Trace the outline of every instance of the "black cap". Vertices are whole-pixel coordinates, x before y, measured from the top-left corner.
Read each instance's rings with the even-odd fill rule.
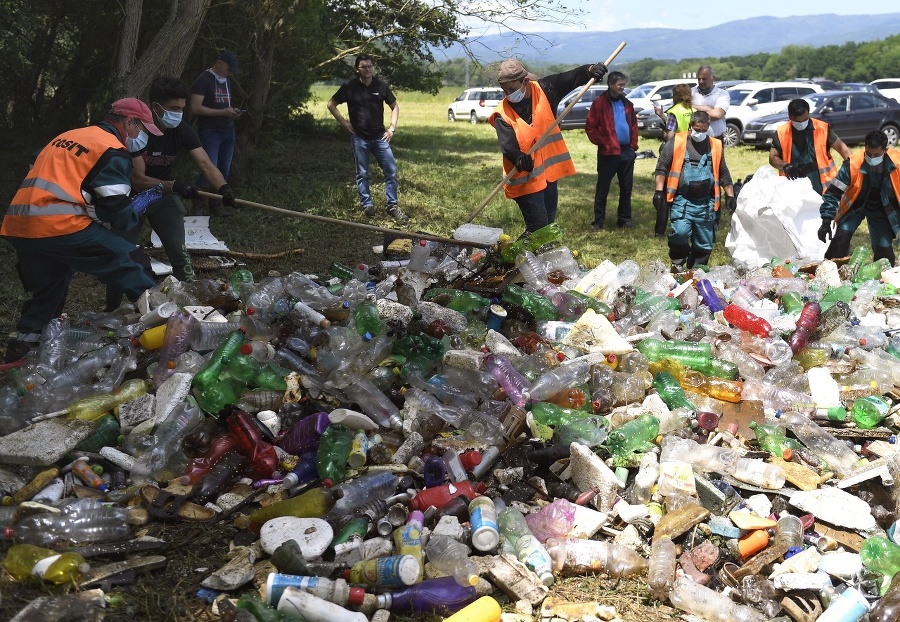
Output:
[[[233,74],[239,74],[240,70],[238,60],[236,56],[233,52],[224,51],[219,55],[218,60],[224,61],[228,66],[230,70]]]

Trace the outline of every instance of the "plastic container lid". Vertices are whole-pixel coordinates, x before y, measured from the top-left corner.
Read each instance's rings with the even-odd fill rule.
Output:
[[[418,580],[419,571],[421,567],[419,562],[413,555],[403,555],[397,566],[397,576],[403,584],[407,586],[415,584]]]
[[[350,587],[349,590],[348,605],[352,607],[359,607],[363,605],[365,599],[366,593],[364,589],[356,587]]]

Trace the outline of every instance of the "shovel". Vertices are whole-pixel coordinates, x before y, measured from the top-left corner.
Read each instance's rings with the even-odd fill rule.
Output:
[[[547,128],[527,153],[529,155],[538,150],[551,133],[568,114],[574,106],[584,95],[595,82],[594,78],[591,78],[584,86],[581,91],[577,94],[556,119],[552,125]],[[480,205],[473,211],[465,222],[470,223],[476,218],[485,207],[513,176],[520,171],[513,167]],[[608,67],[620,52],[626,45],[626,41],[622,41],[619,45],[604,63]]]

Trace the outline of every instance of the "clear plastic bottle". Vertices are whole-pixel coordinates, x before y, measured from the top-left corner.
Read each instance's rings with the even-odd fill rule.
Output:
[[[185,312],[177,312],[167,319],[163,343],[159,351],[159,362],[152,379],[153,384],[156,389],[174,373],[176,359],[189,350],[191,337],[193,333],[195,321],[193,316]]]
[[[289,586],[284,589],[277,606],[278,611],[282,612],[294,619],[298,617],[306,622],[368,622],[368,618],[364,613],[350,611],[341,606],[323,599],[302,589]]]
[[[114,507],[105,507],[92,500],[82,500],[64,507],[60,514],[43,513],[29,516],[22,519],[12,528],[7,530],[7,535],[13,537],[16,541],[41,546],[48,546],[61,539],[75,543],[102,542],[122,539],[129,535],[130,529],[127,523],[127,509]]]
[[[642,455],[640,466],[635,478],[632,490],[633,502],[638,503],[646,504],[650,501],[654,487],[656,486],[659,479],[660,471],[657,454],[654,452],[649,452]]]
[[[145,482],[155,478],[163,469],[169,461],[180,449],[186,435],[202,421],[204,416],[195,401],[191,398],[182,402],[178,407],[174,408],[168,417],[158,424],[153,434],[151,443],[135,461],[131,474],[135,482]]]
[[[516,406],[523,407],[529,398],[530,383],[512,364],[507,358],[501,355],[488,354],[485,360],[486,371],[496,380],[507,396]]]
[[[634,576],[647,570],[648,566],[647,560],[631,549],[622,545],[609,542],[570,537],[564,538],[548,538],[546,545],[552,558],[554,570],[569,576],[593,573],[602,573],[614,578]]]
[[[716,344],[716,352],[718,357],[722,359],[730,362],[737,366],[741,377],[747,380],[751,379],[760,380],[764,377],[765,371],[761,364],[754,359],[737,345],[729,342],[721,342]]]
[[[676,562],[676,548],[671,538],[667,536],[654,539],[651,549],[648,567],[648,585],[651,595],[656,599],[662,601],[667,599],[674,583]]]
[[[389,428],[398,429],[402,427],[402,419],[398,408],[369,380],[362,377],[343,389],[349,398],[358,405],[363,412],[370,417],[383,428]]]
[[[827,462],[828,466],[841,476],[845,476],[861,463],[861,459],[852,449],[805,416],[796,412],[785,412],[780,415],[781,422],[808,448],[814,453]]]
[[[478,583],[479,571],[477,564],[468,558],[468,547],[448,536],[437,534],[430,537],[425,549],[426,558],[440,571],[451,576],[462,586],[473,586]]]
[[[678,609],[712,622],[765,622],[769,619],[762,613],[747,606],[736,603],[725,595],[693,581],[685,575],[675,581],[669,595],[670,602]]]

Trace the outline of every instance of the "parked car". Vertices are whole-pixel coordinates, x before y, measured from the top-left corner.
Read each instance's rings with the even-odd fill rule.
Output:
[[[878,88],[871,84],[855,82],[847,82],[843,83],[839,83],[838,88],[833,90],[853,91],[857,91],[879,93]]]
[[[879,91],[884,96],[900,102],[900,78],[894,78],[892,79],[879,79],[873,80],[870,84],[874,85]]]
[[[505,97],[501,88],[481,87],[467,89],[449,105],[447,116],[448,120],[451,124],[457,120],[467,120],[474,125],[479,121],[486,121],[500,102]]]
[[[593,102],[608,88],[605,84],[601,85],[596,84],[591,86],[581,99],[575,104],[564,119],[559,124],[559,129],[581,129],[585,128],[587,115]],[[578,87],[567,94],[560,102],[556,111],[556,116],[559,117],[572,100],[583,90],[583,87]]]
[[[786,108],[790,100],[817,92],[822,92],[822,88],[817,84],[809,82],[765,82],[738,85],[727,89],[730,94],[730,105],[726,115],[727,124],[724,137],[725,146],[737,146],[741,140],[742,133],[748,122],[761,116],[777,112]]]
[[[900,137],[900,103],[879,94],[864,92],[830,91],[805,96],[810,103],[810,117],[817,119],[827,121],[840,139],[847,144],[860,143],[868,132],[879,128],[886,133],[890,147],[896,146]],[[743,133],[743,140],[745,144],[761,147],[767,147],[771,145],[779,127],[788,121],[787,110],[760,117],[749,122]]]
[[[637,124],[640,137],[664,139],[665,134],[665,123],[655,112],[653,108],[649,108],[637,113]]]
[[[675,85],[682,84],[687,84],[692,87],[697,85],[696,79],[690,78],[663,80],[645,83],[636,87],[628,94],[629,100],[634,104],[636,114],[645,109],[653,109],[654,106],[659,106],[665,109],[671,106],[673,97],[672,92]]]

